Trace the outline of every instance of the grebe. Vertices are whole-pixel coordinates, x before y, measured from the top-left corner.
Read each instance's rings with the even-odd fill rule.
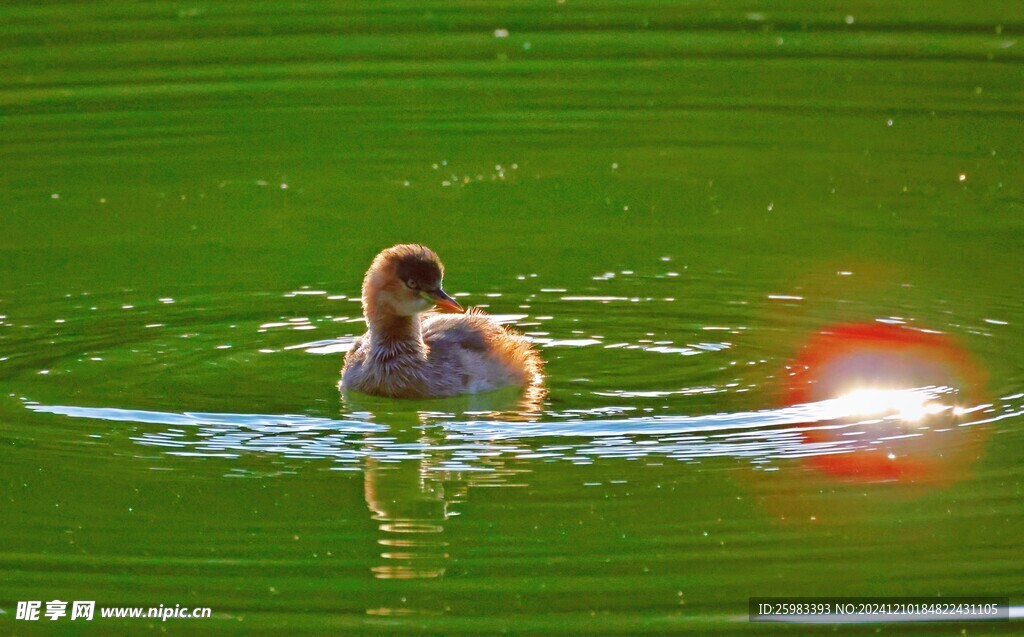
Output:
[[[423,245],[403,244],[386,249],[376,256],[365,276],[362,287],[362,307],[368,328],[346,355],[340,383],[342,389],[398,398],[444,397],[486,391],[512,385],[534,388],[541,385],[543,361],[528,340],[510,328],[500,324],[481,310],[473,308],[463,314],[463,308],[442,289],[443,266],[435,253]],[[435,307],[459,314],[424,313]]]

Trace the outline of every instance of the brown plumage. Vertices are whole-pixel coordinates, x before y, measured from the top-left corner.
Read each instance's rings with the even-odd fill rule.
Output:
[[[462,313],[462,308],[441,289],[443,266],[435,253],[422,245],[404,244],[391,247],[377,255],[366,274],[362,289],[362,305],[368,328],[346,355],[341,380],[341,389],[400,398],[439,397],[486,391],[512,385],[536,388],[542,384],[542,361],[528,340],[510,328],[499,324],[481,310],[473,308],[462,314],[425,313],[434,306]]]

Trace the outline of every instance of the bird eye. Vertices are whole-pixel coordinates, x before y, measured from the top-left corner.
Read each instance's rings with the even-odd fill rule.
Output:
[[[409,288],[413,289],[417,289],[417,284],[415,280],[411,279],[409,279],[406,283]]]

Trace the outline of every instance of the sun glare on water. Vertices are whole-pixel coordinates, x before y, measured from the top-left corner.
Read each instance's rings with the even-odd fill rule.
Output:
[[[848,392],[837,398],[835,406],[843,417],[895,417],[904,422],[917,423],[928,417],[949,411],[955,415],[960,411],[956,407],[936,401],[933,396],[918,389],[880,389],[864,388]]]

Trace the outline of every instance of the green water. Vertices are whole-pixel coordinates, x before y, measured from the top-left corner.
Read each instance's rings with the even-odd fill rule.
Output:
[[[1024,303],[1020,295],[1024,232],[1024,15],[1018,2],[683,3],[547,0],[540,2],[6,4],[0,12],[0,624],[1,632],[344,633],[772,633],[785,626],[747,623],[747,598],[757,595],[998,595],[1024,601],[1020,538],[1024,527]],[[464,304],[484,306],[534,338],[547,364],[547,397],[541,413],[516,413],[514,392],[449,401],[342,400],[336,388],[343,351],[363,329],[357,300],[362,273],[377,250],[407,240],[431,245],[447,264],[445,287]],[[816,332],[837,322],[905,326],[942,333],[942,348],[974,371],[954,389],[967,412],[949,427],[931,423],[908,444],[869,424],[839,430],[837,448],[807,440],[805,413],[786,407],[792,362]],[[212,619],[17,621],[18,600],[96,600],[98,606],[205,606]],[[921,456],[930,470],[896,477],[835,472],[828,459],[891,446],[894,462]],[[1011,624],[868,626],[864,632],[1014,632]]]

